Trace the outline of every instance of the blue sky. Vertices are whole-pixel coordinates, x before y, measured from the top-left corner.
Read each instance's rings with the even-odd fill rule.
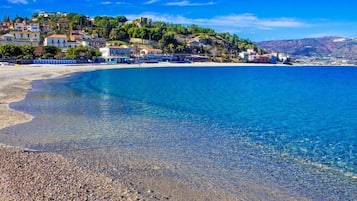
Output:
[[[298,0],[294,1],[238,0],[151,0],[138,1],[134,0],[0,0],[0,20],[3,16],[8,15],[12,18],[17,15],[25,17],[30,17],[34,12],[45,11],[51,12],[55,11],[66,12],[74,12],[91,16],[103,15],[112,16],[124,15],[129,19],[133,19],[141,16],[150,18],[154,20],[186,25],[195,24],[205,27],[213,28],[218,32],[228,32],[236,34],[241,37],[256,41],[307,38],[312,37],[337,36],[353,38],[357,37],[357,17],[356,12],[357,4],[352,0]]]

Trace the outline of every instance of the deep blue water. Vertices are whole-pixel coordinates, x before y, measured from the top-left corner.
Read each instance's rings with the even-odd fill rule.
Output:
[[[32,114],[36,117],[32,122],[5,129],[6,134],[16,133],[17,138],[0,137],[0,142],[37,149],[60,152],[65,150],[86,149],[94,150],[105,147],[122,148],[129,152],[138,153],[144,158],[149,158],[180,164],[188,173],[198,177],[205,176],[213,178],[221,184],[223,189],[243,188],[238,178],[254,181],[259,185],[273,184],[282,189],[317,200],[353,200],[357,198],[357,67],[258,67],[210,68],[158,68],[105,70],[76,74],[65,78],[33,82],[33,89],[24,101],[11,104],[12,108]]]

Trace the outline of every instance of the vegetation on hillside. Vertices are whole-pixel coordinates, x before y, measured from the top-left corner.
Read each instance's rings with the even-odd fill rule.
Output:
[[[249,40],[243,39],[234,34],[226,33],[218,33],[210,28],[205,28],[195,25],[186,26],[178,24],[174,24],[163,22],[154,22],[150,19],[144,18],[139,18],[130,22],[125,16],[110,17],[108,16],[97,16],[92,19],[82,14],[70,13],[63,15],[58,15],[51,17],[45,17],[41,16],[36,12],[31,19],[24,18],[17,16],[12,22],[20,22],[24,20],[31,20],[41,25],[45,24],[50,26],[52,31],[42,36],[42,40],[46,36],[54,33],[61,34],[65,34],[69,35],[69,31],[78,30],[84,31],[89,34],[96,34],[100,37],[105,38],[110,42],[112,41],[118,44],[132,44],[131,39],[141,39],[146,44],[150,45],[154,48],[159,48],[165,53],[200,54],[209,55],[215,57],[219,57],[228,59],[237,57],[239,52],[249,49],[254,49],[259,52],[263,51]],[[190,46],[188,43],[194,39],[200,41],[199,46]],[[7,18],[6,20],[11,20]]]

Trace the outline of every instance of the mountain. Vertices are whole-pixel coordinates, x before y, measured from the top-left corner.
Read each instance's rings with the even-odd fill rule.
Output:
[[[338,37],[323,37],[321,38],[310,38],[291,40],[284,40],[268,41],[260,42],[256,43],[257,46],[268,51],[283,53],[290,55],[293,59],[297,59],[309,57],[315,59],[324,59],[329,58],[338,59],[342,59],[346,60],[350,62],[357,62],[357,39],[346,38]]]

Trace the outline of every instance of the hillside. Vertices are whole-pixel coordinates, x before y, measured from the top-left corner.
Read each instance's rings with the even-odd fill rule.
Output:
[[[282,52],[290,55],[292,58],[297,59],[305,57],[318,58],[331,58],[344,59],[353,62],[357,62],[357,39],[352,39],[337,37],[325,37],[321,38],[311,38],[292,40],[287,40],[267,41],[255,43],[261,48],[270,51],[278,52]]]
[[[188,25],[174,24],[163,22],[153,22],[151,19],[143,17],[130,21],[124,16],[109,17],[107,16],[96,16],[92,18],[82,14],[72,13],[61,14],[53,13],[34,13],[31,19],[25,18],[18,16],[12,20],[8,18],[5,22],[15,28],[14,24],[29,22],[38,24],[41,31],[41,44],[44,38],[53,34],[63,34],[70,38],[72,33],[79,33],[84,34],[86,38],[94,37],[104,39],[112,45],[146,45],[156,49],[160,49],[165,53],[190,54],[202,54],[227,61],[233,60],[238,57],[238,53],[249,49],[253,49],[258,52],[262,52],[254,43],[248,40],[240,38],[237,35],[228,33],[216,33],[213,29],[209,28],[200,27],[196,25]],[[0,34],[6,34],[13,30],[10,27]]]

